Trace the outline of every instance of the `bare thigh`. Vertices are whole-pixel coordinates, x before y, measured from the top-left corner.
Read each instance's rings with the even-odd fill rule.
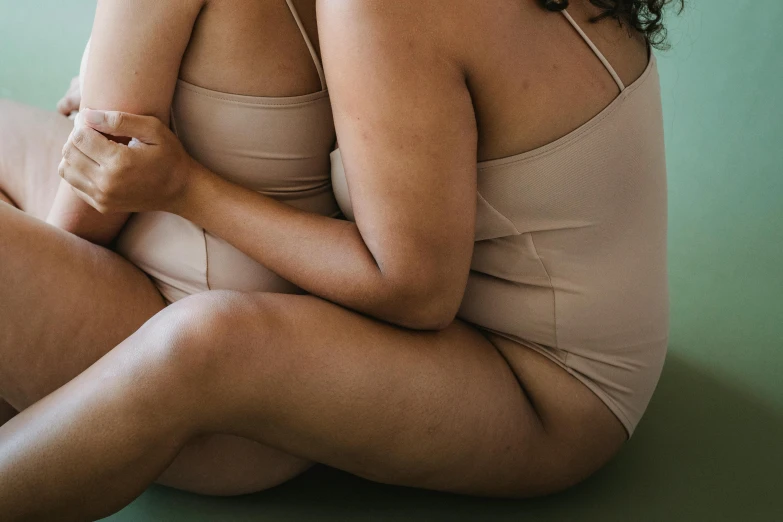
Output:
[[[20,412],[70,381],[133,333],[165,305],[157,290],[145,274],[117,254],[53,227],[4,203],[0,203],[0,404],[0,421],[7,421],[14,413],[8,404]],[[299,474],[310,466],[308,462],[253,442],[230,436],[217,435],[194,440],[161,478],[161,482],[174,487],[207,494],[238,494],[268,488]],[[45,199],[29,199],[22,190],[10,190],[14,198],[32,204],[32,208],[42,216],[46,214],[42,206]],[[42,193],[47,191],[49,178],[40,175]],[[40,159],[47,155],[45,150],[39,155],[31,151],[28,156]],[[33,194],[39,188],[31,182],[25,185]]]
[[[41,219],[45,219],[54,199],[60,180],[56,170],[61,158],[61,151],[73,127],[73,123],[62,115],[7,100],[0,100],[0,199],[7,201],[31,215]]]
[[[172,304],[82,374],[0,428],[0,507],[18,519],[92,520],[110,515],[134,499],[169,466],[189,441],[205,433],[232,433],[309,460],[322,462],[379,482],[469,494],[517,497],[551,493],[581,481],[608,461],[626,440],[623,427],[595,395],[554,363],[531,351],[512,364],[475,329],[458,321],[440,333],[413,332],[375,321],[311,296],[209,292]],[[84,429],[97,424],[108,429]]]
[[[150,382],[159,382],[160,411],[152,418],[159,419],[165,410],[177,412],[174,424],[188,418],[193,433],[233,433],[307,459],[328,464],[379,482],[471,494],[513,496],[535,495],[559,490],[581,481],[606,463],[625,442],[625,429],[603,403],[581,383],[546,358],[521,346],[502,352],[474,328],[458,321],[442,332],[414,332],[379,322],[312,296],[216,292],[194,296],[169,308],[82,376],[60,399],[92,402],[91,411],[128,411],[106,398],[85,396],[89,381],[99,382],[101,375],[119,367],[133,367],[138,345],[154,363]],[[127,419],[129,435],[140,419]],[[160,433],[171,434],[165,420]],[[131,403],[141,400],[138,396],[126,398]],[[163,357],[153,354],[163,346]]]

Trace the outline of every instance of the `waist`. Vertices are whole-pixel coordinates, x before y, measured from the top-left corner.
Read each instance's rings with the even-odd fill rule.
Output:
[[[160,286],[176,290],[179,295],[188,295],[210,290],[230,290],[287,293],[298,293],[298,289],[232,245],[180,216],[163,212],[147,212],[133,215],[119,236],[116,251],[146,273]],[[323,190],[317,193],[292,195],[290,199],[282,199],[288,204],[306,211],[335,217],[340,214],[330,190]]]

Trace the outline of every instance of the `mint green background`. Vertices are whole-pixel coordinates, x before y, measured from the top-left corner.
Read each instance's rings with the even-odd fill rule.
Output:
[[[372,520],[534,520],[538,521],[783,520],[783,235],[783,31],[783,3],[773,0],[691,0],[685,15],[671,22],[672,51],[659,54],[664,97],[670,180],[672,331],[671,353],[657,394],[635,436],[617,459],[590,481],[564,494],[531,501],[501,501],[472,499],[375,485],[321,467],[276,490],[238,499],[211,499],[154,488],[111,521],[169,520],[173,521]],[[94,2],[83,0],[0,0],[0,95],[51,109],[78,68],[81,50],[88,36]]]

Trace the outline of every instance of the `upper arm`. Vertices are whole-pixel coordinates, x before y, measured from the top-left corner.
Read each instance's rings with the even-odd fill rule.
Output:
[[[413,0],[344,0],[324,2],[319,8],[320,34],[337,131],[357,226],[383,273],[403,284],[413,284],[448,297],[453,308],[458,306],[467,281],[474,240],[477,167],[477,136],[475,116],[463,69],[450,48],[432,4]]]
[[[168,123],[170,107],[182,58],[189,42],[194,23],[206,0],[99,0],[82,80],[82,95],[81,108],[112,110],[155,116]],[[67,183],[62,181],[47,221],[52,224],[98,244],[109,244],[120,231],[128,218],[127,214],[102,215],[76,196]]]
[[[83,83],[82,106],[94,109],[113,110],[155,116],[168,123],[170,107],[183,55],[187,47],[194,24],[206,0],[99,0],[92,33],[91,46]]]

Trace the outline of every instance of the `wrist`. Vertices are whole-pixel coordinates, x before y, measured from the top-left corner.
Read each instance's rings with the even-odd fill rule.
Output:
[[[203,195],[213,174],[195,160],[188,158],[187,164],[183,170],[183,185],[171,201],[169,207],[165,211],[185,217],[193,214],[194,210],[198,208],[203,199]]]

